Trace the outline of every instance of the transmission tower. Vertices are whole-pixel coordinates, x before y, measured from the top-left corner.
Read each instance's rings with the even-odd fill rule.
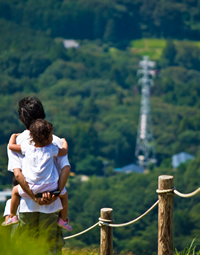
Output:
[[[150,97],[150,88],[153,84],[153,80],[152,79],[155,73],[156,72],[152,69],[155,65],[155,62],[149,60],[147,56],[144,56],[142,61],[139,62],[139,65],[140,69],[138,70],[138,74],[142,74],[142,78],[139,79],[138,83],[141,84],[141,104],[139,122],[136,144],[135,155],[137,163],[141,166],[145,168],[147,167],[149,163],[151,163],[155,164],[156,162],[156,158],[154,140],[152,126],[151,116]]]

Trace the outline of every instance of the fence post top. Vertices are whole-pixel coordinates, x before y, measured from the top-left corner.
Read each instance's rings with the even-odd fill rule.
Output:
[[[110,212],[114,210],[111,208],[101,208],[101,212]]]
[[[173,176],[169,175],[161,175],[160,177],[159,175],[159,180],[166,180],[173,179]]]

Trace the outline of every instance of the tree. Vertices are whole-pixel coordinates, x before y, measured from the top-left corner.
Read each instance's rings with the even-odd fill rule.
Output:
[[[175,60],[177,64],[188,69],[194,69],[200,71],[200,51],[198,46],[193,45],[190,43],[183,43],[178,46],[178,49]]]
[[[162,56],[166,62],[167,65],[169,66],[173,66],[175,63],[175,59],[177,52],[174,42],[170,39],[168,39],[167,42],[166,46],[163,51],[163,55]]]
[[[104,40],[107,42],[115,42],[116,40],[116,31],[115,20],[113,19],[109,19],[107,23],[104,35]]]

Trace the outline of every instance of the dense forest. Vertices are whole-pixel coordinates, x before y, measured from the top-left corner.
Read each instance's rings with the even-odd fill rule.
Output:
[[[100,39],[105,41],[118,43],[122,46],[125,42],[142,37],[168,37],[180,39],[189,39],[196,40],[200,39],[200,34],[199,30],[200,22],[200,17],[199,2],[196,0],[182,0],[184,1],[174,0],[167,1],[159,0],[136,0],[79,0],[75,1],[71,0],[51,0],[49,1],[23,0],[18,1],[14,0],[1,0],[0,7],[0,13],[1,17],[8,21],[13,21],[21,26],[29,27],[35,30],[40,30],[53,37],[63,37],[79,39],[90,39],[88,40]]]
[[[7,159],[6,146],[12,132],[20,132],[25,129],[18,119],[17,104],[23,96],[34,95],[43,102],[48,121],[53,122],[55,134],[66,139],[69,145],[69,159],[74,177],[70,177],[68,186],[69,198],[69,214],[75,233],[97,222],[101,207],[112,207],[114,211],[114,219],[119,223],[131,220],[147,210],[157,199],[156,191],[158,175],[171,173],[175,178],[175,185],[181,192],[190,192],[199,186],[198,179],[200,171],[200,162],[198,158],[200,151],[200,100],[200,33],[200,21],[199,2],[194,0],[186,1],[106,0],[81,0],[75,1],[53,0],[49,1],[15,0],[0,0],[0,134],[0,188],[11,187],[12,175],[7,172]],[[133,163],[140,108],[140,87],[137,74],[138,64],[144,54],[156,62],[156,74],[151,92],[152,119],[158,163],[156,167],[150,167],[147,174],[115,175],[114,168]],[[157,208],[139,223],[129,227],[114,229],[114,249],[119,253],[131,251],[136,254],[156,254],[157,244]],[[198,233],[200,221],[198,209],[199,205],[198,196],[185,200],[175,197],[174,232],[175,245],[179,250],[187,246]],[[87,235],[66,242],[66,246],[99,246],[99,230],[95,229]],[[171,161],[172,155],[184,151],[192,154],[197,158],[188,164],[181,165],[176,171],[172,170]],[[79,48],[64,49],[63,39],[75,39],[80,44]],[[80,173],[90,176],[89,182],[82,183],[79,177]],[[0,205],[1,212],[4,205]]]

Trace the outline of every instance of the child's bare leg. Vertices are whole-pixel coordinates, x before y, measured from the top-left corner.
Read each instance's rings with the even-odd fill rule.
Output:
[[[12,192],[11,202],[10,211],[10,215],[12,218],[15,214],[16,216],[17,209],[19,205],[20,201],[20,197],[18,191],[18,185],[16,186],[14,186]]]
[[[61,192],[65,186],[69,176],[70,172],[70,166],[66,165],[68,166],[64,166],[61,170],[61,171],[58,182],[58,188]]]
[[[63,208],[60,213],[61,218],[59,218],[58,222],[58,226],[60,226],[60,227],[69,231],[72,231],[72,227],[69,224],[69,219],[67,218],[68,208],[68,195],[67,191],[64,195],[60,195],[61,200]]]
[[[5,221],[7,221],[9,219],[9,215],[6,215],[5,217]]]
[[[68,194],[67,192],[64,194],[59,196],[61,200],[63,208],[60,213],[61,218],[65,221],[67,220],[68,208]]]

